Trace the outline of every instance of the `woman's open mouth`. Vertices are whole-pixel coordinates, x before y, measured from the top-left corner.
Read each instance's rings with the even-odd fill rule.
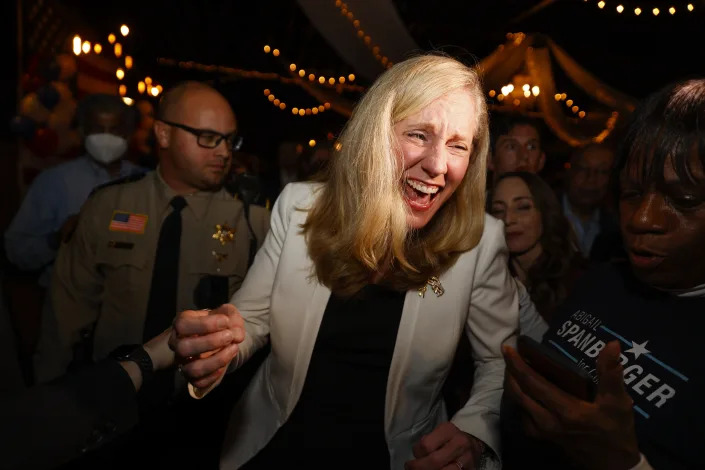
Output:
[[[421,211],[427,210],[432,206],[434,201],[443,188],[436,185],[430,185],[414,179],[406,179],[404,186],[404,196],[412,210]]]

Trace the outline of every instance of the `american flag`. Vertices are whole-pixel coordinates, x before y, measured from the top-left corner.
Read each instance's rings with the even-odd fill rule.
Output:
[[[144,214],[136,214],[120,211],[115,211],[112,218],[109,226],[109,230],[113,231],[137,233],[142,234],[144,232],[148,216]]]

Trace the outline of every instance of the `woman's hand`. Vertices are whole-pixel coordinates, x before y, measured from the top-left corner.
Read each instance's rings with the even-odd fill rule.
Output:
[[[176,363],[180,364],[181,371],[188,381],[197,388],[205,388],[216,382],[223,374],[238,351],[238,346],[245,338],[244,321],[236,307],[230,304],[225,304],[211,311],[205,310],[188,310],[180,313],[175,320],[169,342],[169,346],[176,354]]]
[[[484,443],[475,437],[460,430],[449,421],[440,425],[414,445],[413,452],[415,459],[405,464],[405,470],[471,470],[475,468],[485,447]]]
[[[527,433],[532,436],[557,443],[565,449],[567,455],[587,469],[613,470],[628,470],[640,461],[640,454],[634,428],[633,401],[625,390],[618,342],[614,341],[604,347],[597,360],[598,385],[596,400],[592,403],[581,400],[565,392],[549,382],[527,364],[514,349],[505,346],[504,353],[507,365],[506,390],[511,399],[518,403],[525,413],[524,424]]]

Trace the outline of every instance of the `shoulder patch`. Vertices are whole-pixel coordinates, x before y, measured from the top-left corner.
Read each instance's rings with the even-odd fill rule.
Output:
[[[124,177],[113,180],[107,183],[102,184],[94,188],[91,192],[89,198],[99,191],[105,188],[117,185],[129,183],[138,181],[142,179],[146,176],[147,172],[136,172]]]

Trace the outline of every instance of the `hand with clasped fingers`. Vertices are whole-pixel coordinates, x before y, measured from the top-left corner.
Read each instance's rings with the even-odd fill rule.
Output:
[[[169,339],[169,347],[175,352],[175,360],[185,378],[195,387],[199,389],[207,388],[217,382],[225,372],[229,364],[238,352],[238,346],[245,338],[244,320],[235,306],[231,304],[225,304],[213,310],[189,310],[181,312],[174,321],[171,335]]]

